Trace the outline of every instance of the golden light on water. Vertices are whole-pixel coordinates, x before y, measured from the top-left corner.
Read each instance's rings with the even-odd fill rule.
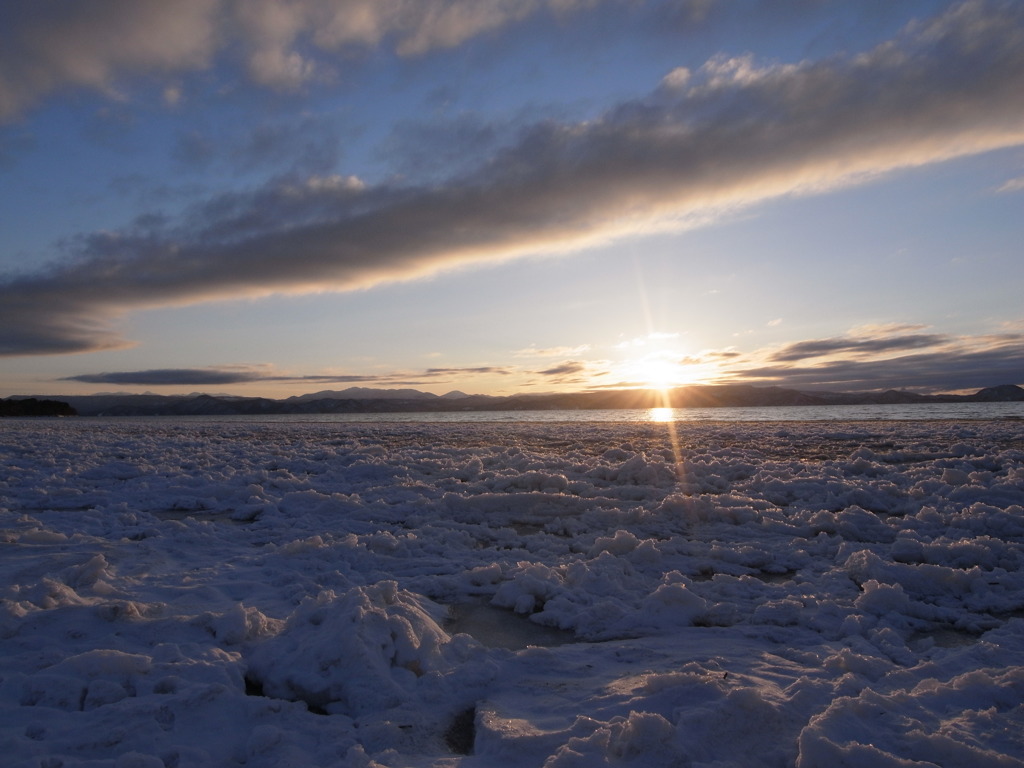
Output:
[[[674,409],[669,407],[656,407],[648,409],[648,419],[653,422],[665,423],[673,421],[674,417]]]
[[[654,394],[661,405],[649,408],[647,414],[648,422],[665,425],[673,456],[677,480],[682,484],[685,473],[684,459],[675,410],[672,406],[672,390],[681,387],[700,384],[713,375],[712,367],[691,354],[683,354],[673,341],[679,335],[655,332],[641,281],[641,302],[649,331],[648,336],[621,343],[619,349],[629,350],[616,367],[619,378],[633,388],[644,389]]]

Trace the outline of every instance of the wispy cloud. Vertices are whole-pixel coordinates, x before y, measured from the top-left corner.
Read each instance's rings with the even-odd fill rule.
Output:
[[[1024,175],[1007,181],[996,190],[999,193],[1010,193],[1024,191]]]
[[[590,350],[590,345],[586,344],[574,347],[562,346],[543,348],[529,347],[518,350],[512,353],[514,357],[533,358],[560,357],[569,357],[578,356]]]
[[[1024,3],[970,1],[907,28],[901,36],[859,55],[765,67],[749,59],[715,58],[688,78],[671,77],[647,97],[622,104],[589,123],[539,123],[470,172],[440,183],[367,186],[352,178],[322,177],[275,182],[253,192],[225,195],[201,203],[174,226],[133,226],[120,231],[85,234],[72,243],[66,259],[38,273],[7,278],[0,285],[0,355],[80,352],[125,346],[113,323],[128,310],[270,294],[365,288],[388,281],[413,279],[467,264],[583,247],[634,232],[685,226],[690,219],[706,220],[710,212],[790,194],[812,194],[900,169],[1024,142]],[[381,12],[369,11],[369,26],[358,34],[326,25],[315,33],[322,42],[375,40],[395,31],[398,48],[407,53],[459,42],[465,35],[521,17],[502,3],[482,3],[496,14],[492,18],[470,4],[449,4],[445,23],[407,29],[383,25]],[[10,53],[0,59],[0,105],[19,110],[27,96],[11,83]],[[176,66],[178,50],[201,62],[213,44],[202,34],[165,52],[166,66]],[[195,1],[169,29],[168,37],[177,41],[212,8]],[[52,87],[73,68],[62,59],[39,76]],[[99,81],[106,79],[111,62],[90,60],[88,50],[80,55]],[[287,52],[299,33],[282,21],[280,51]],[[149,68],[165,66],[157,54],[129,48],[123,56],[152,56]],[[139,3],[137,14],[161,14],[165,3]],[[84,7],[71,16],[86,26]]]
[[[477,367],[465,367],[431,368],[426,370],[421,376],[422,378],[445,377],[460,375],[497,375],[504,376],[511,375],[515,370],[507,366],[479,366]]]
[[[732,347],[716,350],[704,350],[695,354],[685,356],[678,361],[681,365],[692,366],[716,365],[743,357],[744,354]]]

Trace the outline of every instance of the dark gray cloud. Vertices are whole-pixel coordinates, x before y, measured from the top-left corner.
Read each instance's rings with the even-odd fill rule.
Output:
[[[892,353],[935,346],[949,340],[949,337],[938,334],[918,334],[890,337],[861,339],[845,337],[840,337],[796,342],[786,345],[771,356],[771,362],[791,362],[832,355],[842,355],[848,358],[866,357],[883,353]]]
[[[698,72],[675,72],[650,96],[623,104],[584,124],[544,122],[471,172],[433,185],[364,187],[357,179],[315,176],[299,181],[277,181],[255,192],[225,195],[198,205],[173,228],[83,234],[67,259],[41,272],[0,281],[0,355],[88,351],[126,345],[113,324],[120,314],[133,309],[284,292],[343,291],[427,275],[464,264],[579,247],[728,205],[748,204],[785,194],[816,191],[871,175],[1024,142],[1024,3],[968,2],[910,27],[902,36],[859,55],[760,68],[748,60],[713,59]]]
[[[587,371],[588,367],[586,363],[579,361],[566,361],[558,365],[535,372],[539,375],[557,378],[563,378],[584,373]]]
[[[730,378],[751,383],[840,391],[864,391],[894,388],[909,388],[919,391],[939,391],[970,390],[1002,384],[1024,384],[1024,333],[1007,333],[996,335],[969,337],[932,336],[936,340],[931,344],[908,343],[901,346],[898,336],[889,347],[880,346],[875,355],[862,354],[806,365],[784,364],[770,351],[761,356],[772,364],[760,365],[755,362],[739,363],[730,368]],[[836,340],[801,341],[790,347],[824,348]],[[851,339],[848,347],[837,343],[833,345],[840,354],[847,348],[862,352],[864,348]],[[922,349],[912,354],[892,355],[893,350]],[[901,337],[909,341],[915,337]],[[802,359],[789,357],[791,361]]]
[[[393,372],[376,375],[350,374],[288,375],[274,373],[266,369],[249,369],[241,367],[224,367],[220,368],[200,368],[158,369],[82,374],[66,377],[59,380],[98,384],[153,386],[206,386],[259,383],[306,383],[310,384],[365,383],[419,383],[461,375],[480,374],[508,375],[512,370],[499,367],[433,368],[420,372]]]
[[[128,385],[162,386],[167,385],[220,385],[246,383],[264,380],[259,374],[238,371],[207,369],[155,369],[151,370],[124,372],[110,372],[95,374],[86,374],[64,377],[60,381],[74,381],[86,383]]]

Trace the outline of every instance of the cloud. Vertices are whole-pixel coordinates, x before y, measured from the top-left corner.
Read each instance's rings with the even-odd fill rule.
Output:
[[[598,360],[570,359],[540,370],[523,371],[528,375],[521,386],[525,388],[539,385],[547,389],[551,387],[570,388],[579,390],[590,389],[601,386],[596,382],[611,373],[610,363],[606,360]]]
[[[277,90],[294,90],[319,77],[329,76],[337,56],[388,44],[401,56],[418,56],[438,48],[448,48],[546,10],[562,15],[594,4],[593,0],[436,0],[306,0],[173,0],[91,0],[88,4],[58,0],[0,3],[0,123],[15,118],[50,94],[67,87],[89,88],[116,97],[123,82],[148,74],[169,76],[210,68],[221,55],[239,58],[251,82]],[[175,81],[164,92],[168,105],[176,105],[182,91]]]
[[[184,0],[170,4],[160,0],[98,0],[88,3],[69,3],[58,0],[35,0],[29,3],[4,3],[0,12],[0,122],[12,119],[55,90],[70,86],[91,88],[114,96],[122,74],[180,72],[207,68],[216,49],[218,0]]]
[[[184,97],[181,84],[173,83],[165,86],[162,95],[164,103],[169,107],[176,107],[181,103]]]
[[[1010,193],[1024,191],[1024,175],[1007,181],[997,189],[997,193]]]
[[[704,350],[696,354],[686,356],[678,360],[680,365],[689,366],[700,366],[710,364],[719,364],[743,357],[743,353],[740,352],[733,347],[723,349],[715,350],[714,349]]]
[[[577,356],[590,350],[590,344],[584,344],[574,347],[563,346],[543,348],[530,347],[518,350],[512,353],[514,357],[556,357]]]
[[[948,340],[947,336],[936,334],[919,334],[881,338],[862,338],[840,337],[804,341],[787,344],[769,357],[772,362],[793,362],[816,358],[834,356],[842,356],[848,358],[871,357],[883,353],[892,353],[935,346]]]
[[[865,391],[904,388],[925,392],[971,391],[1004,383],[1024,384],[1024,331],[1010,328],[1005,332],[974,336],[955,336],[940,334],[902,334],[881,339],[874,336],[886,325],[868,329],[863,336],[857,329],[845,336],[797,341],[782,348],[767,348],[744,353],[734,348],[706,350],[677,362],[708,369],[708,382],[783,386],[806,390]],[[624,380],[597,384],[599,379],[613,374],[615,365],[606,360],[567,359],[545,369],[528,371],[512,366],[435,367],[416,371],[390,371],[372,374],[342,373],[299,375],[281,373],[272,366],[247,365],[91,373],[70,376],[59,380],[123,386],[174,386],[205,387],[263,383],[320,385],[337,384],[430,385],[470,376],[528,376],[519,386],[552,385],[585,389],[608,389],[648,386],[650,382]],[[808,350],[806,357],[789,353],[794,350]],[[887,326],[893,329],[921,326]]]
[[[101,384],[160,386],[175,385],[195,385],[199,386],[247,383],[267,380],[256,372],[209,369],[155,369],[150,370],[123,372],[109,372],[94,374],[84,374],[66,377],[59,380]]]
[[[806,340],[787,345],[781,349],[768,349],[732,358],[723,379],[748,383],[840,391],[863,391],[905,387],[921,391],[943,391],[971,390],[1007,383],[1024,383],[1024,333],[1011,332],[976,336],[952,336],[941,334],[924,334],[895,336],[887,338],[860,338],[853,336]]]
[[[715,211],[791,194],[811,194],[905,168],[1024,143],[1024,4],[971,1],[908,27],[902,35],[859,55],[760,67],[753,61],[715,58],[682,84],[663,84],[647,97],[624,103],[588,123],[540,122],[468,174],[423,186],[386,183],[370,188],[349,177],[322,177],[274,182],[257,191],[223,195],[196,206],[174,226],[85,234],[74,242],[66,259],[38,273],[11,277],[0,284],[0,355],[89,351],[127,345],[113,327],[119,315],[132,309],[282,293],[353,290],[391,281],[413,279],[469,264],[579,248],[638,231],[682,227]]]
[[[507,375],[512,373],[512,369],[491,366],[473,367],[432,368],[422,372],[391,372],[380,374],[335,374],[289,375],[276,373],[269,367],[228,366],[204,368],[159,369],[81,374],[62,378],[59,380],[98,384],[156,386],[215,386],[235,384],[268,383],[297,383],[320,384],[343,383],[391,383],[425,381],[436,379],[446,379],[454,376],[488,374]]]
[[[494,374],[503,376],[512,374],[514,370],[508,367],[494,366],[481,366],[479,367],[432,368],[426,370],[421,376],[422,378],[439,377],[445,377],[455,375],[465,375],[470,374],[475,375]]]
[[[588,368],[587,363],[579,361],[566,361],[558,365],[535,372],[539,375],[558,378],[562,378],[586,372]]]
[[[396,51],[401,56],[414,56],[438,49],[454,47],[474,37],[523,20],[545,9],[559,16],[599,4],[594,0],[519,0],[515,3],[504,0],[420,0],[414,4],[402,0],[350,0],[342,5],[323,0],[314,4],[320,15],[320,22],[313,40],[324,48],[334,49],[349,45],[378,45],[387,37],[393,37]]]

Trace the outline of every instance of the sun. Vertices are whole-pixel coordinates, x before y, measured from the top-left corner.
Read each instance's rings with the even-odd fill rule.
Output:
[[[664,390],[677,386],[681,373],[679,365],[671,360],[661,356],[648,356],[648,357],[633,361],[629,366],[632,375],[631,379],[648,389]]]
[[[624,361],[621,370],[623,379],[638,388],[663,391],[696,383],[699,379],[699,373],[693,365],[682,362],[682,354],[660,351]]]

